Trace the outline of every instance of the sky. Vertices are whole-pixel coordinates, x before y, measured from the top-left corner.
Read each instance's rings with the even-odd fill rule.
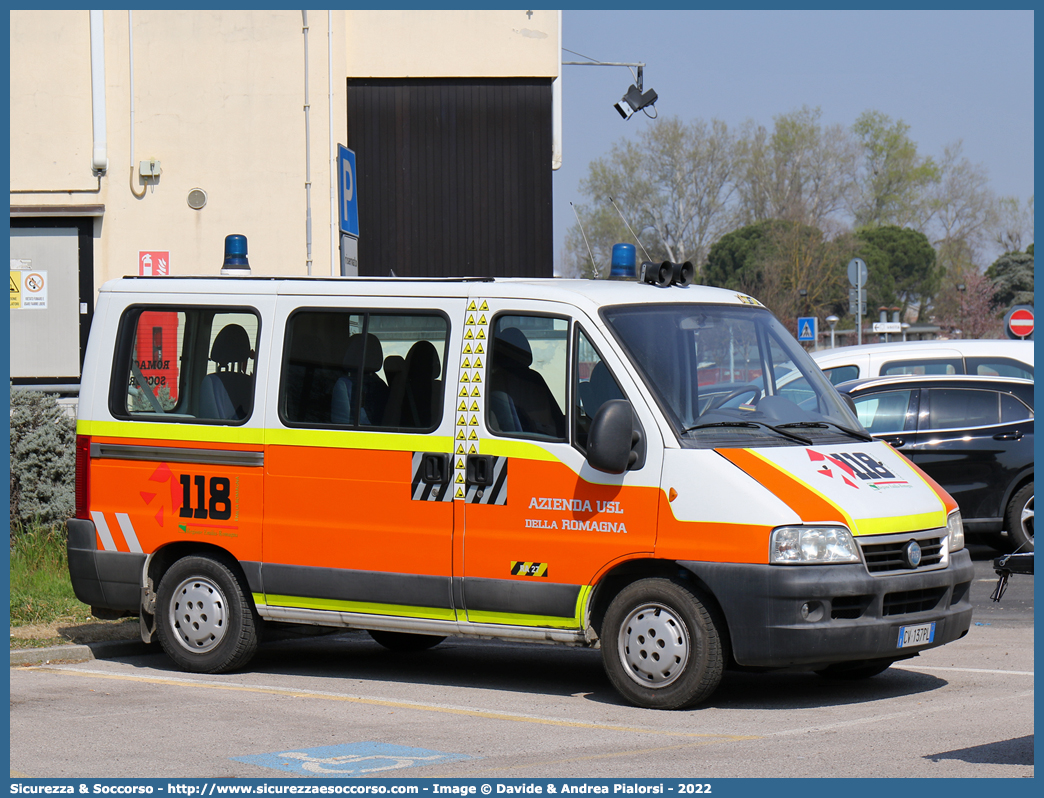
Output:
[[[562,25],[562,47],[599,61],[644,62],[644,88],[657,90],[656,114],[689,120],[721,119],[734,128],[750,118],[771,130],[774,117],[806,106],[820,108],[822,125],[851,125],[865,110],[877,110],[906,123],[920,153],[938,158],[946,145],[962,139],[964,154],[972,163],[986,165],[995,194],[1018,197],[1023,203],[1034,193],[1034,19],[1032,11],[632,11],[564,10]],[[553,209],[556,270],[560,263],[565,234],[576,221],[570,202],[586,202],[578,188],[592,160],[609,154],[613,142],[635,137],[653,122],[641,112],[624,121],[613,107],[633,80],[626,67],[563,66],[563,167],[553,175]],[[563,61],[586,60],[563,51]]]

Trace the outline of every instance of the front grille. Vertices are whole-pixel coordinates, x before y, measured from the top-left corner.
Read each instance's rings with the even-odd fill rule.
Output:
[[[947,592],[947,587],[941,587],[918,590],[904,591],[887,594],[883,598],[882,616],[892,616],[931,611],[936,608]]]
[[[941,530],[929,530],[925,532],[865,538],[858,538],[869,573],[876,574],[937,568],[946,566],[946,539]],[[916,569],[910,568],[904,556],[904,550],[911,540],[916,540],[921,548],[921,560]]]

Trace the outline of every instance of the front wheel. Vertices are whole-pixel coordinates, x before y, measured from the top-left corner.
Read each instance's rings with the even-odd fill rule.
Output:
[[[638,581],[623,589],[609,605],[602,627],[601,648],[604,667],[615,688],[626,700],[640,707],[660,709],[682,709],[706,699],[720,684],[724,667],[724,656],[715,617],[707,606],[688,588],[666,579],[651,578]]]
[[[260,618],[239,581],[226,564],[205,556],[189,556],[176,561],[163,576],[158,587],[156,608],[157,634],[164,651],[183,670],[200,673],[219,673],[233,670],[246,664],[256,652],[259,642]]]
[[[1007,530],[1015,551],[1024,552],[1034,552],[1034,486],[1032,482],[1020,488],[1009,503],[1006,514]]]

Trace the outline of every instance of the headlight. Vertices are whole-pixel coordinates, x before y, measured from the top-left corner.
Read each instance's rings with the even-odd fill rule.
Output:
[[[815,564],[860,562],[855,542],[849,530],[842,527],[798,527],[779,527],[771,533],[769,562],[775,564]]]
[[[960,511],[955,511],[948,516],[947,523],[948,551],[953,552],[963,549],[965,544],[965,538],[962,517]]]

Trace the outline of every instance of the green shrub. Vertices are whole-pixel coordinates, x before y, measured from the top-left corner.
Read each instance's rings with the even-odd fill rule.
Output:
[[[33,391],[12,389],[10,396],[10,519],[12,532],[34,525],[51,526],[61,523],[73,514],[75,497],[75,423],[58,405],[56,396]]]
[[[75,598],[68,572],[64,530],[51,528],[27,527],[12,535],[10,555],[10,625],[45,624],[58,620],[75,619],[81,621],[89,616],[87,608]]]

